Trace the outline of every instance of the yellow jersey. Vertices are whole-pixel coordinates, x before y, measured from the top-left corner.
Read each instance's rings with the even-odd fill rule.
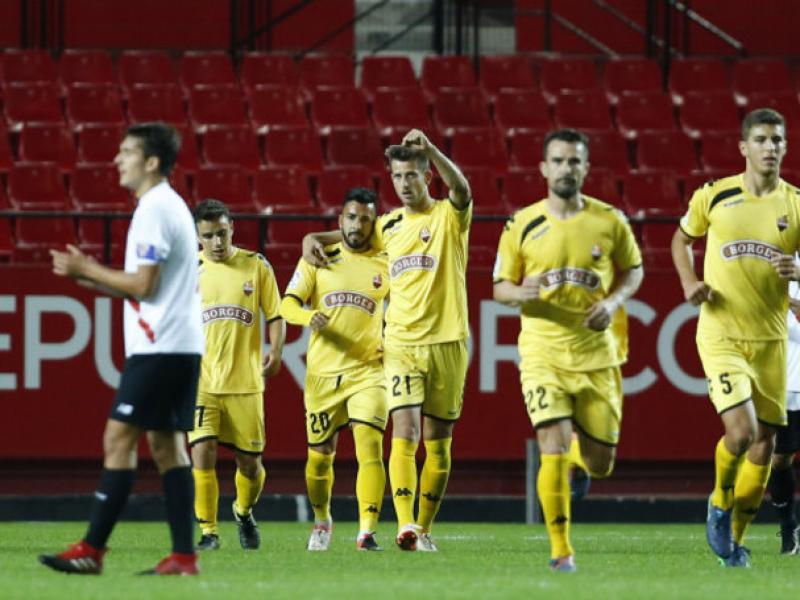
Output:
[[[583,324],[589,307],[607,296],[612,287],[616,273],[642,265],[642,256],[625,216],[610,205],[583,194],[584,209],[568,219],[556,219],[548,213],[545,199],[518,211],[508,220],[501,235],[493,276],[495,282],[506,280],[518,285],[525,277],[544,275],[539,299],[521,305],[521,330],[519,338],[519,349],[523,360],[532,359],[570,371],[588,371],[618,365],[625,361],[627,349],[625,312],[616,312],[611,326],[603,331],[594,331]]]
[[[686,235],[695,238],[707,236],[703,279],[714,291],[713,302],[704,302],[701,306],[697,334],[715,334],[742,340],[787,339],[786,317],[788,306],[788,281],[780,278],[769,261],[773,252],[795,254],[800,242],[800,191],[781,179],[773,192],[758,198],[746,190],[742,174],[707,183],[693,193],[687,212],[680,221],[680,227]]]
[[[469,336],[466,285],[466,271],[468,251],[468,238],[472,215],[472,202],[463,210],[456,209],[449,200],[435,200],[426,212],[412,213],[403,208],[396,209],[380,217],[377,221],[372,244],[388,254],[391,296],[387,313],[385,334],[386,344],[408,345],[429,344],[461,340]]]
[[[198,391],[213,394],[247,394],[264,392],[264,383],[262,372],[262,343],[260,311],[268,322],[279,318],[280,296],[272,267],[262,255],[235,247],[232,257],[223,262],[215,262],[207,259],[200,252],[199,269],[199,284],[202,306],[202,317],[206,346],[202,362]]]
[[[321,331],[311,333],[306,359],[308,373],[318,376],[335,376],[357,367],[380,360],[382,355],[382,336],[384,301],[389,291],[386,253],[373,249],[361,253],[351,252],[343,242],[326,247],[328,267],[318,269],[301,258],[285,291],[284,308],[293,297],[300,306],[308,304],[311,310],[282,310],[283,317],[292,324],[308,326],[312,315],[318,311],[329,317],[329,322]]]

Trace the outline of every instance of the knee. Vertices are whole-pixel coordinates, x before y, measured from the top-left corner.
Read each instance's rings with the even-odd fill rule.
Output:
[[[194,468],[206,470],[216,468],[217,452],[216,442],[210,441],[196,443],[191,448],[191,456]]]
[[[237,467],[240,472],[245,477],[252,480],[257,479],[261,466],[260,457],[255,455],[237,455]]]
[[[746,452],[753,444],[755,440],[755,433],[753,429],[747,426],[731,429],[726,432],[726,445],[728,449],[734,455],[739,456]]]
[[[421,436],[421,423],[419,418],[415,418],[411,410],[399,410],[392,413],[392,434],[394,438],[402,438],[412,442],[418,443]]]
[[[794,455],[792,454],[776,454],[778,453],[772,455],[772,465],[773,469],[782,471],[788,469],[792,466]]]
[[[615,464],[615,459],[614,455],[604,455],[602,456],[584,456],[583,459],[589,474],[593,479],[600,479],[608,477],[612,474]]]
[[[103,438],[103,444],[104,454],[106,458],[126,459],[135,451],[138,440],[133,442],[127,437],[118,433],[117,431],[106,429]]]

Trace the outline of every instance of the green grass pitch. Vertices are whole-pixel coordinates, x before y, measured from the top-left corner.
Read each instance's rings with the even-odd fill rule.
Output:
[[[443,598],[592,598],[647,598],[767,598],[792,597],[796,592],[800,556],[779,556],[775,526],[754,526],[746,542],[753,552],[751,570],[720,568],[705,545],[703,525],[574,525],[573,534],[579,570],[577,574],[553,574],[547,570],[548,545],[543,526],[441,523],[434,529],[439,548],[438,554],[402,553],[392,545],[392,524],[382,524],[378,538],[386,550],[380,553],[356,552],[354,542],[356,523],[337,522],[330,552],[310,553],[304,550],[309,524],[262,522],[262,550],[245,552],[239,546],[234,524],[221,524],[222,549],[202,555],[202,575],[195,578],[150,578],[133,576],[136,571],[152,567],[169,548],[166,524],[124,522],[113,533],[103,576],[70,576],[52,572],[38,563],[36,555],[58,551],[84,534],[84,523],[0,523],[0,598],[84,600],[126,598],[163,599],[334,598],[396,598],[436,600]]]

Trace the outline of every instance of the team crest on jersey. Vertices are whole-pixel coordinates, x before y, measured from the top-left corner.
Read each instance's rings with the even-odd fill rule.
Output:
[[[777,219],[777,226],[778,230],[782,232],[788,228],[788,217],[787,215],[783,215]]]
[[[379,274],[373,277],[372,282],[373,286],[375,289],[379,289],[382,285],[382,276]]]
[[[602,248],[597,244],[596,244],[592,247],[591,251],[591,255],[594,260],[598,260],[602,255]]]
[[[248,281],[246,281],[243,286],[243,291],[246,296],[250,296],[253,293],[254,289],[252,282]]]
[[[738,240],[723,244],[720,248],[720,252],[723,258],[727,261],[734,260],[746,257],[758,258],[764,260],[769,261],[773,254],[782,254],[782,250],[778,247],[758,240]]]
[[[421,230],[420,235],[420,239],[425,243],[427,243],[431,238],[431,234],[430,230],[426,227]]]

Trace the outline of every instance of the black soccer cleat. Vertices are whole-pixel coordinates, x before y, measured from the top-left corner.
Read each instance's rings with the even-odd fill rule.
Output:
[[[236,506],[234,501],[233,508],[233,515],[238,527],[240,544],[243,549],[250,550],[258,549],[260,546],[260,534],[257,523],[252,514],[252,512],[246,516],[239,515],[236,510]]]
[[[361,551],[383,551],[383,548],[379,546],[375,537],[374,533],[368,533],[359,536],[357,540],[356,545],[357,549]]]
[[[107,549],[98,550],[83,540],[72,545],[65,551],[58,554],[50,555],[40,555],[39,560],[42,564],[56,571],[73,574],[92,574],[97,575],[102,573],[102,569],[103,557],[107,551]]]
[[[196,546],[196,549],[201,551],[210,550],[217,550],[221,547],[220,540],[218,534],[212,534],[202,534],[200,539]]]
[[[795,524],[794,526],[783,528],[777,534],[781,539],[781,554],[792,555],[796,555],[800,554],[800,529]]]

